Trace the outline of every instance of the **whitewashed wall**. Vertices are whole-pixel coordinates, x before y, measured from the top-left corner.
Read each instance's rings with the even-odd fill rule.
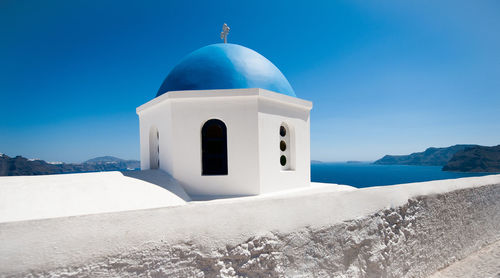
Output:
[[[172,101],[173,126],[172,131],[174,139],[174,177],[182,182],[188,193],[198,195],[253,195],[259,193],[258,149],[257,100],[255,96],[240,96],[238,97],[221,97],[186,99],[176,99]],[[204,123],[211,119],[219,119],[225,123],[227,130],[227,139],[228,175],[205,176],[201,175],[202,171],[201,142],[201,130]]]
[[[155,126],[158,130],[160,134],[159,142],[160,150],[159,154],[160,164],[160,168],[171,174],[173,173],[173,166],[174,162],[173,158],[173,137],[171,131],[172,127],[171,104],[168,102],[161,102],[142,112],[139,118],[140,138],[140,151],[141,169],[145,170],[150,169],[150,148],[149,144],[150,140],[150,130],[152,126]]]
[[[260,89],[241,89],[237,90],[218,90],[169,92],[145,104],[137,109],[140,120],[141,144],[141,169],[149,169],[149,131],[151,126],[156,126],[160,133],[160,168],[168,172],[181,183],[189,194],[196,195],[254,195],[262,193],[308,186],[310,179],[309,113],[312,106],[311,102]],[[204,123],[211,119],[223,120],[227,128],[228,175],[212,176],[202,176],[201,145],[201,130]],[[293,171],[281,171],[279,161],[279,127],[282,122],[288,122],[293,132],[292,140],[294,147],[293,159],[295,163]]]
[[[346,191],[336,190],[336,185],[323,185],[312,191],[297,192],[293,194],[195,203],[186,206],[30,221],[0,223],[0,276],[24,277],[30,275],[38,277],[135,277],[139,276],[180,277],[250,276],[255,275],[278,277],[425,277],[487,245],[500,239],[500,175],[369,188]]]
[[[264,193],[309,186],[310,176],[310,132],[309,111],[309,107],[290,105],[283,105],[279,102],[273,99],[267,98],[261,98],[259,101],[259,125],[260,181],[261,193]],[[281,152],[279,146],[281,138],[279,134],[279,130],[282,123],[286,124],[290,138],[287,148],[291,150],[290,154],[287,158],[287,162],[291,164],[291,170],[282,170],[280,162]]]

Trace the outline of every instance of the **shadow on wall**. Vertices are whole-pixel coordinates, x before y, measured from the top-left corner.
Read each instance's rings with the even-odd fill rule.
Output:
[[[167,190],[176,195],[180,198],[187,202],[192,201],[188,194],[184,191],[183,187],[179,184],[180,183],[167,173],[161,170],[140,170],[138,171],[121,171],[122,175],[127,177],[141,180],[149,183],[154,184]]]
[[[209,201],[221,199],[241,198],[256,196],[258,195],[192,195],[190,196],[192,201]]]

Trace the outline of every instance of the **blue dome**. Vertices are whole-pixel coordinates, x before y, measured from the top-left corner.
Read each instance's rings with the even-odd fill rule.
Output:
[[[260,88],[265,89],[295,97],[294,91],[285,77],[278,68],[263,56],[256,52],[248,48],[234,44],[214,44],[203,47],[191,53],[187,56],[171,71],[162,84],[157,94],[157,97],[169,91],[196,90],[223,89],[256,88]]]

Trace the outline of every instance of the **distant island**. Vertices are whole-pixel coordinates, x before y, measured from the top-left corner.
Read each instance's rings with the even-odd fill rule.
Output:
[[[317,160],[310,160],[311,164],[316,164],[333,163],[344,163],[344,161],[330,161],[326,162]],[[345,161],[345,163],[350,164],[369,163],[366,161],[362,161],[352,160],[348,160],[350,161]]]
[[[442,148],[436,148],[432,147],[428,148],[423,152],[419,152],[413,153],[409,155],[386,155],[382,158],[374,162],[374,164],[387,165],[408,165],[431,166],[444,166],[453,156],[456,153],[467,148],[475,147],[478,145],[454,145],[454,146]]]
[[[382,158],[374,162],[374,164],[385,165],[406,165],[429,166],[443,166],[443,171],[474,172],[500,172],[500,146],[490,147],[475,145],[455,145],[450,147],[440,148],[436,148],[432,147],[427,149],[423,152],[418,152],[407,155],[386,155]]]
[[[87,172],[110,171],[136,170],[140,168],[140,162],[136,160],[126,160],[110,156],[106,156],[94,158],[81,163],[71,163],[51,162],[47,162],[43,160],[33,159],[28,159],[22,156],[10,157],[4,154],[0,154],[0,176],[38,175],[58,174],[67,173],[78,173]]]
[[[454,155],[443,168],[443,171],[475,172],[500,172],[500,145],[491,147],[479,146],[462,150],[454,154]]]

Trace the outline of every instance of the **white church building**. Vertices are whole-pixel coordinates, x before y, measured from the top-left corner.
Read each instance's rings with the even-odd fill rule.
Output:
[[[310,113],[312,102],[297,98],[294,91],[285,77],[276,66],[257,52],[236,44],[220,43],[203,47],[186,56],[168,75],[159,89],[155,98],[137,108],[140,125],[140,146],[141,170],[160,169],[168,173],[179,182],[189,195],[231,196],[251,195],[310,186]]]
[[[500,234],[500,175],[434,181],[357,189],[352,186],[310,182],[310,118],[311,102],[297,98],[293,89],[278,68],[257,52],[235,44],[222,43],[205,46],[186,56],[167,76],[154,98],[136,109],[140,125],[140,150],[142,171],[119,171],[31,176],[0,177],[0,277],[62,276],[67,277],[124,277],[147,276],[183,277],[190,276],[231,277],[267,275],[272,276],[310,276],[321,273],[339,276],[361,276],[367,273],[377,277],[423,277],[447,266],[452,262],[473,254],[489,255],[493,266]],[[203,202],[221,197],[250,195],[258,197]],[[484,263],[469,271],[471,276],[484,268]],[[488,267],[486,273],[498,273],[498,268]],[[346,242],[331,249],[330,242]],[[360,251],[352,256],[352,250]]]

